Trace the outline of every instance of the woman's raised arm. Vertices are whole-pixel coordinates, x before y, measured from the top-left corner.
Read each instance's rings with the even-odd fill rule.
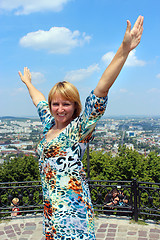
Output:
[[[127,26],[123,41],[113,59],[109,65],[104,72],[96,87],[94,91],[95,95],[99,97],[103,97],[107,95],[110,88],[116,79],[120,72],[127,58],[130,51],[137,47],[137,46],[140,42],[143,30],[143,16],[139,16],[136,21],[132,29],[131,28],[131,24],[129,20],[127,20]]]
[[[26,67],[24,67],[24,75],[22,75],[22,73],[20,71],[18,72],[20,77],[22,81],[27,87],[32,100],[35,106],[37,106],[37,105],[40,101],[44,101],[46,100],[44,96],[40,91],[35,88],[31,82],[31,75],[30,70]]]

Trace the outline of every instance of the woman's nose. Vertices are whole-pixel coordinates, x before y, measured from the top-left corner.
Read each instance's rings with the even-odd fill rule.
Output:
[[[63,105],[59,105],[58,110],[58,112],[63,112],[64,110]]]

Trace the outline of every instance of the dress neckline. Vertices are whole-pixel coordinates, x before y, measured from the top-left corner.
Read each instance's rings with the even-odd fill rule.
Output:
[[[70,123],[61,131],[60,132],[57,136],[56,136],[50,140],[47,140],[46,135],[47,137],[47,133],[51,130],[51,128],[55,126],[53,124],[50,129],[48,131],[44,136],[45,141],[47,145],[48,145],[56,139],[63,133],[64,133],[64,132],[68,127]]]

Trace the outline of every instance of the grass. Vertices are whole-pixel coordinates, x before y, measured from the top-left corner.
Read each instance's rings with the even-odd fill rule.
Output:
[[[10,219],[0,219],[0,224],[6,222],[10,222],[12,220]]]
[[[131,221],[130,219],[130,224],[135,224],[144,225],[148,225],[144,220],[140,220],[136,221],[132,219]]]

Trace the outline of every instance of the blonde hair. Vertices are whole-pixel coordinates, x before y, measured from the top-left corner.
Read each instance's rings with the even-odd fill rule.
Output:
[[[82,107],[78,90],[77,89],[73,84],[69,82],[63,81],[64,82],[60,82],[56,83],[50,91],[48,97],[48,102],[50,111],[51,113],[51,102],[54,97],[54,95],[60,95],[65,99],[75,103],[75,110],[73,115],[73,119],[74,119],[80,115],[82,108]]]
[[[13,198],[12,201],[11,206],[15,206],[19,204],[19,199],[17,198]]]

